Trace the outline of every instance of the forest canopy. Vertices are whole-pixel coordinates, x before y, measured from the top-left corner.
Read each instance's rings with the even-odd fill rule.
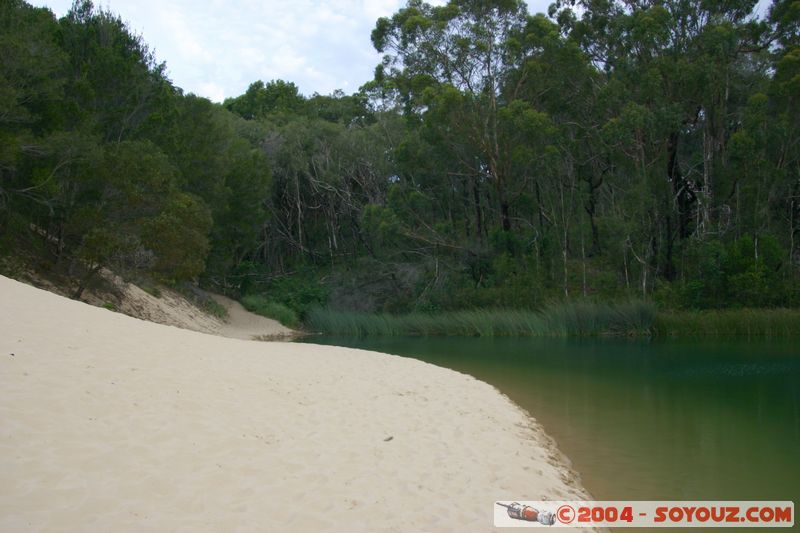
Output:
[[[442,7],[411,0],[394,15],[378,20],[370,38],[383,58],[370,81],[354,94],[303,95],[291,80],[254,81],[244,94],[218,104],[175,87],[147,44],[112,13],[78,0],[63,19],[20,0],[0,3],[0,257],[5,272],[26,264],[70,279],[77,298],[102,267],[172,283],[190,281],[237,296],[263,293],[302,315],[316,304],[350,310],[403,312],[495,307],[534,309],[554,300],[582,298],[616,301],[640,297],[668,308],[785,307],[800,305],[800,0],[775,0],[760,17],[754,0],[684,1],[557,0],[546,14],[530,14],[522,0],[452,0]]]

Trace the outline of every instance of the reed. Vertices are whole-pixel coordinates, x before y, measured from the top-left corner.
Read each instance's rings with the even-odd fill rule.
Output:
[[[665,312],[659,312],[654,325],[654,335],[666,337],[690,337],[713,336],[783,338],[800,336],[800,309],[750,309],[741,309]]]
[[[481,309],[434,313],[412,313],[401,315],[348,312],[319,308],[311,310],[307,315],[306,328],[316,332],[352,336],[479,336],[483,337],[506,336],[546,336],[555,337],[617,335],[649,335],[655,316],[655,308],[647,302],[631,302],[619,304],[601,304],[582,302],[561,304],[541,310]]]

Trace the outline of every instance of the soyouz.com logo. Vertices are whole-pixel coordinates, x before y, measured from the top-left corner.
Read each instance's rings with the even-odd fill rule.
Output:
[[[494,527],[695,527],[794,527],[794,503],[790,501],[496,501],[494,507]]]

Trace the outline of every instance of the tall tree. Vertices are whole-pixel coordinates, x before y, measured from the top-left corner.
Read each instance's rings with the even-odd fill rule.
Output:
[[[502,228],[507,231],[512,228],[508,191],[510,176],[509,162],[502,144],[498,112],[514,97],[503,99],[501,92],[511,70],[520,65],[520,57],[514,54],[509,40],[525,26],[527,12],[523,1],[511,0],[489,2],[478,0],[453,0],[439,8],[418,0],[410,0],[406,6],[390,18],[379,18],[371,38],[376,49],[385,55],[376,73],[379,81],[387,82],[400,91],[408,112],[420,113],[440,107],[446,108],[448,123],[439,122],[444,117],[440,114],[437,120],[446,131],[449,126],[458,125],[458,142],[468,142],[478,157],[473,161],[460,162],[479,180],[485,176],[494,188],[499,206]]]

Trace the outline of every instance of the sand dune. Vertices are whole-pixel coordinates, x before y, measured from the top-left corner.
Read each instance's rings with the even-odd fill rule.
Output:
[[[344,348],[234,340],[146,322],[66,299],[0,276],[0,531],[488,531],[491,527],[495,499],[563,499],[586,498],[546,436],[525,414],[490,386],[465,375],[409,359]]]
[[[262,340],[293,336],[298,333],[285,327],[277,321],[251,313],[244,309],[240,303],[224,296],[204,292],[205,297],[211,297],[229,312],[225,320],[212,315],[175,289],[162,285],[158,287],[159,292],[157,296],[107,269],[101,269],[100,274],[101,282],[86,290],[81,299],[86,302],[99,307],[113,306],[115,310],[129,316],[152,322],[205,333],[247,340]],[[64,296],[72,294],[72,289],[54,283],[33,272],[24,272],[25,280],[30,284]]]
[[[212,295],[213,298],[227,310],[228,314],[227,320],[219,325],[212,333],[226,337],[247,340],[255,340],[269,338],[287,337],[297,333],[274,320],[266,318],[249,312],[238,302],[221,295]]]

